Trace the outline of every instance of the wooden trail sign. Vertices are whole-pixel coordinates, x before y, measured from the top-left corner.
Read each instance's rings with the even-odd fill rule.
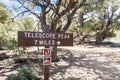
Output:
[[[52,33],[38,32],[23,31],[19,31],[18,34],[18,46],[73,46],[73,35],[69,33]]]
[[[67,33],[52,33],[38,32],[23,31],[19,31],[18,34],[18,46],[46,46],[44,47],[48,46],[46,47],[53,46],[73,46],[73,34]],[[43,57],[44,63],[43,61],[44,67],[44,80],[49,80],[49,65],[51,64],[50,49],[44,49],[43,53],[44,55],[44,59]]]

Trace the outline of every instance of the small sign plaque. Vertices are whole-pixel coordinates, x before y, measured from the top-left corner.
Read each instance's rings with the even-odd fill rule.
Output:
[[[50,49],[49,48],[45,48],[44,50],[43,48],[43,56],[50,56],[51,54]]]
[[[51,63],[51,57],[47,57],[45,56],[43,60],[43,64],[46,65],[50,65]]]

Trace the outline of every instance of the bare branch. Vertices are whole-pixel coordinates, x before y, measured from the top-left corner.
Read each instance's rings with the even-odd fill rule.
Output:
[[[23,3],[19,0],[18,1],[26,10],[34,15],[40,19],[40,17],[37,13],[33,12],[28,8],[23,4],[25,3]]]
[[[36,6],[45,7],[47,6],[42,4],[38,1],[40,0],[33,0],[33,2]]]
[[[14,20],[16,18],[20,15],[24,16],[23,15],[27,12],[30,12],[28,11],[23,11],[19,13],[12,19]]]
[[[39,31],[40,29],[39,28],[40,22],[41,21],[39,21],[36,26],[35,26],[33,31],[36,31],[37,26]]]
[[[66,7],[68,8],[66,8],[62,11],[58,13],[58,16],[62,16],[66,14],[68,12],[73,9],[76,3],[77,2],[73,2],[69,3],[70,4]],[[73,1],[75,0],[72,0]],[[70,0],[70,1],[71,1],[71,0]]]
[[[67,14],[68,21],[67,19],[67,24],[64,26],[62,31],[65,32],[67,32],[65,31],[69,28],[70,24],[71,26],[72,18],[77,10],[82,6],[83,6],[83,3],[81,3],[77,6],[74,6],[74,8],[72,12],[68,15]]]

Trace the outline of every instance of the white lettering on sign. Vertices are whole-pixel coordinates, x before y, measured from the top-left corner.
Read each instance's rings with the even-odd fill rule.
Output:
[[[24,32],[25,38],[43,38],[43,39],[47,38],[56,39],[55,35],[57,34],[51,33],[41,33],[37,32],[39,33],[35,32],[37,33],[29,32]]]
[[[70,35],[66,34],[58,34],[58,39],[69,39],[70,37]]]
[[[63,39],[63,35],[65,34],[58,34],[58,39]]]
[[[69,35],[65,34],[64,37],[64,39],[69,39],[71,37]]]
[[[34,44],[37,45],[38,41],[39,40],[34,40]]]
[[[34,40],[34,44],[37,45],[55,45],[55,40]]]

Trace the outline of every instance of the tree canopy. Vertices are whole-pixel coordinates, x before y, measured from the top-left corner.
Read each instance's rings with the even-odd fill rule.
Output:
[[[32,14],[36,16],[40,21],[42,30],[44,31],[48,30],[46,31],[50,31],[54,32],[59,31],[57,32],[61,31],[65,32],[69,27],[72,21],[72,18],[77,10],[81,7],[85,5],[86,0],[17,0],[25,10],[22,12],[20,13],[24,13],[27,12]],[[39,11],[40,9],[39,14],[37,10],[35,12],[34,9],[36,6]],[[28,4],[30,5],[25,5]]]
[[[23,31],[28,30],[34,30],[33,24],[34,24],[32,19],[30,17],[26,17],[22,18],[22,17],[19,19],[15,19],[15,22],[12,17],[13,17],[9,10],[7,9],[6,8],[3,3],[0,2],[0,49],[4,47],[5,48],[13,48],[17,47],[17,31],[21,30],[25,30]]]
[[[0,30],[1,36],[6,35],[6,36],[10,33],[4,33],[4,29],[5,30],[15,35],[15,33],[19,30],[28,30],[30,31],[38,29],[37,31],[43,30],[41,31],[45,32],[65,32],[67,31],[75,33],[75,38],[76,36],[76,32],[78,32],[76,37],[80,36],[81,32],[83,32],[87,33],[87,35],[92,34],[93,35],[95,40],[99,42],[100,42],[107,38],[114,36],[114,30],[119,27],[120,22],[119,18],[120,18],[119,0],[90,0],[92,1],[86,0],[11,0],[17,3],[15,7],[15,4],[13,8],[18,14],[15,16],[11,15],[11,13],[6,9],[5,8],[4,4],[0,3],[0,18],[1,32]],[[15,17],[14,22],[11,21],[13,21],[12,17]],[[30,17],[28,16],[33,16],[34,14],[34,17]]]

